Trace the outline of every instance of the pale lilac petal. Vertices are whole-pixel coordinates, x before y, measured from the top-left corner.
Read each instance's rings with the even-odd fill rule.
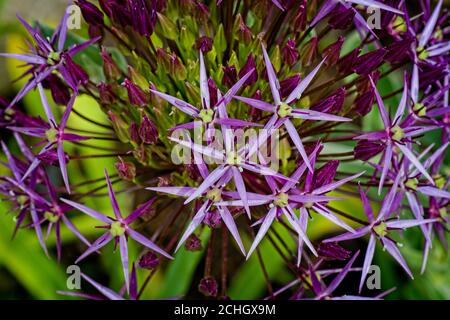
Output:
[[[30,204],[30,209],[31,217],[36,234],[38,238],[39,243],[44,251],[44,252],[47,257],[49,256],[44,240],[38,216],[35,207],[35,205],[32,201]]]
[[[412,220],[397,220],[389,221],[385,224],[390,228],[397,229],[404,229],[428,224],[438,221],[437,219],[430,219],[414,220],[410,219]]]
[[[262,49],[266,66],[267,73],[270,87],[274,101],[274,105],[278,105],[281,103],[280,92],[279,94],[280,85],[276,74],[265,47],[262,44]]]
[[[376,242],[376,238],[374,234],[371,234],[368,245],[367,247],[364,261],[362,271],[359,288],[359,292],[361,292],[367,275],[372,262],[375,250]]]
[[[113,238],[112,234],[109,231],[105,233],[100,237],[74,262],[77,264],[92,253],[97,251],[109,243]]]
[[[245,127],[250,126],[261,127],[264,125],[256,123],[238,119],[232,119],[228,118],[226,119],[216,119],[215,122],[216,123],[220,125],[224,125],[232,127]]]
[[[128,292],[129,290],[129,281],[130,283],[129,276],[129,268],[128,263],[129,265],[128,256],[128,249],[127,240],[125,236],[126,235],[123,235],[119,237],[119,241],[121,258],[122,265],[125,279],[125,285],[127,289]]]
[[[309,217],[307,210],[303,207],[301,207],[300,210],[300,215],[298,221],[300,228],[306,236],[306,234]],[[297,263],[297,266],[300,266],[302,257],[304,240],[300,235],[298,238]]]
[[[42,85],[41,83],[38,83],[37,86],[40,96],[42,104],[44,108],[45,113],[47,118],[50,123],[56,124],[56,122],[50,106],[48,102],[47,98]]]
[[[219,212],[223,221],[235,240],[244,256],[246,255],[245,249],[241,239],[235,222],[232,215],[231,214],[228,209],[228,208],[219,206],[218,209]]]
[[[174,195],[180,196],[187,197],[192,194],[195,190],[195,188],[189,187],[150,187],[145,189],[149,190]]]
[[[255,72],[255,69],[252,69],[243,76],[240,80],[236,82],[224,96],[220,99],[219,100],[218,104],[222,104],[222,100],[226,106],[227,105],[241,88],[245,83],[250,76]]]
[[[210,102],[210,97],[208,85],[208,80],[206,72],[206,68],[205,65],[202,51],[200,49],[200,94],[202,101],[201,100],[201,105],[205,108],[209,109],[211,107]]]
[[[260,100],[244,97],[238,96],[234,96],[234,99],[238,100],[255,108],[263,111],[270,112],[275,112],[275,107],[271,104]]]
[[[310,24],[311,27],[313,27],[330,13],[331,13],[338,3],[338,1],[334,0],[327,0],[322,6],[319,11],[315,16],[315,17],[311,23]]]
[[[205,201],[202,206],[195,215],[190,223],[184,232],[176,247],[175,251],[176,253],[179,249],[189,237],[197,228],[203,221],[209,208],[210,208],[211,204],[209,201]]]
[[[212,171],[209,175],[195,191],[195,192],[191,194],[185,202],[185,204],[187,204],[201,195],[217,181],[228,171],[229,167],[223,166],[219,166],[213,171]]]
[[[435,161],[439,159],[446,150],[450,144],[450,142],[448,142],[444,144],[437,150],[426,160],[425,161],[423,165],[425,169],[429,169],[429,167],[435,163]]]
[[[78,45],[75,45],[71,47],[67,50],[67,54],[72,57],[73,56],[82,51],[93,44],[97,42],[102,38],[100,37],[96,37],[89,40]]]
[[[439,0],[439,1],[427,23],[421,35],[420,36],[419,43],[419,47],[425,47],[428,42],[430,39],[434,31],[440,12],[443,2],[443,0]]]
[[[171,132],[182,129],[191,129],[198,128],[202,126],[202,122],[200,121],[194,121],[192,122],[187,123],[179,125],[178,125],[169,129],[170,133]]]
[[[219,160],[224,161],[224,155],[222,150],[217,150],[210,147],[204,146],[187,141],[186,141],[171,137],[169,137],[169,141],[170,140],[177,143],[181,145],[189,148],[194,151],[212,158]]]
[[[313,245],[307,236],[304,230],[302,229],[298,219],[296,217],[291,207],[289,205],[284,208],[282,208],[282,210],[285,216],[288,220],[291,225],[295,230],[298,234],[300,238],[301,238],[311,251],[317,258],[318,254]]]
[[[237,168],[233,166],[231,169],[233,173],[234,180],[236,188],[242,201],[243,201],[244,207],[246,211],[249,218],[250,219],[251,219],[251,215],[250,210],[248,203],[246,188],[242,176],[240,172]]]
[[[261,241],[267,232],[270,227],[276,216],[277,209],[278,208],[274,207],[269,210],[269,211],[264,219],[263,223],[261,225],[260,229],[259,229],[257,234],[247,255],[247,259],[250,257]]]
[[[77,95],[78,94],[74,93],[71,98],[65,110],[63,115],[59,126],[60,128],[60,130],[64,130],[65,127],[72,110],[74,105]]]
[[[57,146],[58,162],[59,160],[60,169],[63,179],[66,189],[69,195],[71,193],[70,188],[69,180],[67,171],[66,158],[63,145],[61,141]]]
[[[314,195],[319,195],[327,193],[334,190],[339,187],[352,180],[356,179],[365,173],[365,171],[359,173],[338,181],[328,184],[316,189],[311,193]]]
[[[402,97],[394,118],[394,124],[398,124],[400,121],[404,113],[405,108],[408,100],[408,92],[407,77],[405,73],[404,82],[404,88]]]
[[[442,44],[433,48],[428,48],[427,51],[429,55],[429,57],[432,57],[439,56],[446,53],[450,51],[450,42],[445,42],[447,43],[442,43]]]
[[[371,76],[369,76],[370,81],[375,94],[378,107],[383,123],[385,128],[390,128],[391,126],[391,124],[390,119],[383,101],[374,82],[373,81]]]
[[[383,220],[386,215],[390,214],[392,209],[392,205],[398,193],[397,189],[401,178],[402,176],[400,171],[394,182],[394,183],[389,192],[385,197],[378,215],[376,221],[379,222]]]
[[[340,284],[344,279],[350,270],[354,262],[358,256],[359,255],[359,251],[357,251],[345,266],[342,270],[333,280],[330,284],[325,291],[327,296],[332,294],[334,291]]]
[[[72,201],[62,198],[60,200],[69,205],[85,213],[93,218],[108,224],[111,224],[113,221],[109,218],[101,213],[92,209],[88,207]]]
[[[324,62],[325,62],[326,58],[325,58],[316,66],[314,70],[310,73],[303,79],[300,82],[297,86],[290,94],[286,99],[286,103],[289,104],[295,100],[300,99],[303,93],[310,84],[320,69]]]
[[[64,215],[62,215],[61,218],[69,230],[75,235],[83,242],[88,246],[91,246],[90,242],[86,239],[71,221]]]
[[[403,268],[411,278],[412,279],[414,279],[413,275],[406,262],[402,256],[399,250],[394,242],[387,238],[383,237],[381,240],[384,246],[384,247],[389,253]]]
[[[124,222],[128,225],[135,221],[138,218],[144,214],[150,207],[155,201],[157,198],[158,197],[154,197],[148,201],[140,206],[124,219]]]
[[[198,117],[199,111],[193,106],[179,99],[163,93],[159,92],[155,90],[150,90],[150,91],[171,104],[177,108],[181,111],[193,117]]]
[[[343,198],[339,197],[329,196],[325,196],[311,195],[305,194],[307,195],[289,195],[289,201],[304,203],[327,202],[337,200],[343,200]]]
[[[47,64],[47,61],[43,58],[37,55],[29,54],[16,54],[4,53],[0,53],[0,57],[3,57],[15,59],[28,63],[32,64],[45,65]]]
[[[384,4],[378,1],[370,0],[345,0],[347,1],[355,4],[359,4],[368,7],[383,9],[383,10],[398,14],[400,15],[404,15],[404,13],[402,11],[392,7]]]
[[[419,68],[416,62],[413,66],[413,69],[411,83],[411,90],[410,88],[411,93],[411,97],[414,103],[418,103],[419,101]]]
[[[295,127],[290,120],[287,120],[284,124],[286,129],[300,154],[303,160],[310,171],[313,172],[313,169],[309,160],[300,137]]]
[[[105,167],[104,172],[107,184],[108,192],[111,204],[117,220],[122,221],[123,219],[114,191],[106,168]]]
[[[418,187],[417,190],[423,194],[433,197],[440,198],[450,199],[450,192],[440,189],[439,189],[436,187],[426,186],[422,186],[424,187]]]
[[[397,145],[402,152],[411,162],[431,183],[433,185],[435,184],[434,181],[420,162],[415,156],[409,148],[403,145],[399,144],[397,144]]]
[[[325,207],[317,203],[313,205],[313,209],[318,213],[335,224],[351,232],[356,233],[354,229],[349,226],[334,214]]]
[[[384,154],[383,168],[382,171],[378,188],[378,195],[380,195],[383,188],[386,177],[391,166],[391,164],[393,153],[393,148],[391,144],[392,143],[388,143]]]
[[[325,113],[307,109],[297,109],[292,111],[292,117],[307,120],[327,121],[344,122],[352,121],[352,119],[348,118]]]
[[[367,216],[369,223],[371,223],[375,221],[375,220],[372,208],[366,194],[363,190],[360,184],[358,187],[363,206],[364,211],[366,216]]]
[[[125,232],[133,239],[146,247],[151,250],[164,256],[169,259],[173,259],[173,257],[171,256],[153,242],[148,239],[139,233],[130,228]]]
[[[355,233],[349,232],[345,233],[341,235],[330,238],[323,241],[324,243],[337,242],[351,240],[363,237],[365,235],[370,232],[371,228],[370,226],[366,226],[364,227],[356,230]]]
[[[81,276],[93,286],[103,295],[107,298],[111,300],[123,300],[125,299],[110,289],[98,283],[86,275],[82,273]]]

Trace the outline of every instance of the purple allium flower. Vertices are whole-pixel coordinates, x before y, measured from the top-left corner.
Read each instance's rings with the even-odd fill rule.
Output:
[[[72,57],[100,39],[96,38],[78,45],[73,45],[66,50],[65,47],[67,32],[67,25],[68,13],[66,13],[51,38],[47,39],[37,30],[20,17],[18,17],[28,33],[32,36],[36,46],[30,49],[30,53],[20,54],[14,54],[0,53],[0,56],[16,59],[24,62],[28,68],[24,75],[31,75],[31,77],[22,88],[10,104],[8,108],[10,108],[25,96],[29,92],[50,75],[56,71],[59,71],[62,77],[72,89],[76,91],[79,85],[86,80],[86,75],[79,65],[72,61]]]
[[[65,199],[60,200],[74,208],[79,210],[95,219],[96,219],[106,224],[100,227],[109,230],[95,241],[76,261],[77,263],[103,247],[111,241],[114,240],[116,246],[119,245],[122,263],[126,284],[128,289],[130,282],[129,276],[128,249],[128,236],[137,242],[151,250],[164,256],[169,259],[173,259],[171,256],[146,237],[132,229],[130,225],[144,213],[148,207],[152,205],[155,199],[151,199],[133,212],[125,218],[123,217],[120,209],[107,172],[105,168],[105,175],[108,187],[108,191],[115,218],[111,218],[90,208],[78,203]]]

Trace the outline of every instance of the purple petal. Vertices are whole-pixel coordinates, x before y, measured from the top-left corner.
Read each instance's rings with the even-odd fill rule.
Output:
[[[393,151],[392,144],[388,143],[385,151],[383,165],[382,173],[380,179],[378,190],[378,195],[380,195],[382,190],[383,189],[385,180],[388,173],[389,167],[390,169],[392,159]]]
[[[309,160],[300,137],[295,127],[290,120],[287,120],[284,124],[286,129],[300,154],[303,160],[310,171],[313,172],[313,169]]]
[[[312,22],[310,23],[310,27],[313,27],[330,13],[331,13],[338,3],[338,1],[334,0],[327,0],[322,6],[319,11],[316,15]]]
[[[275,105],[279,105],[281,103],[280,92],[279,94],[280,85],[278,80],[274,69],[267,52],[265,47],[262,44],[262,49],[266,66],[270,88],[271,90]]]
[[[370,81],[374,91],[376,98],[381,117],[385,128],[390,128],[391,126],[391,122],[383,101],[379,93],[377,88],[373,81],[371,76],[369,76]]]
[[[314,195],[318,195],[327,193],[334,190],[339,187],[343,185],[349,181],[353,180],[359,177],[365,173],[365,171],[359,173],[346,178],[339,181],[328,184],[316,189],[311,193]]]
[[[37,55],[29,54],[14,54],[4,53],[0,53],[0,57],[3,57],[15,59],[26,62],[32,64],[46,65],[47,61],[43,58]]]
[[[271,104],[260,100],[249,98],[238,96],[234,96],[235,99],[247,104],[257,109],[268,112],[275,112],[275,107]]]
[[[383,9],[383,10],[398,14],[400,15],[404,15],[405,14],[401,11],[397,9],[390,6],[384,4],[380,2],[372,0],[347,0],[347,1],[355,4],[359,4],[368,7]]]
[[[411,279],[415,279],[414,278],[406,262],[402,256],[399,250],[394,242],[387,238],[383,237],[381,240],[384,246],[384,247],[390,254],[403,268],[411,278]]]
[[[183,244],[189,237],[197,228],[203,221],[209,208],[210,208],[211,204],[209,201],[205,201],[201,207],[195,215],[190,223],[184,232],[176,247],[175,252],[177,252]]]
[[[344,279],[350,270],[354,262],[358,256],[359,255],[359,251],[357,251],[346,265],[342,270],[333,280],[325,291],[327,295],[331,295],[333,292],[339,285]]]
[[[117,220],[122,221],[123,219],[114,191],[107,171],[105,167],[104,172],[107,184],[109,197],[110,199],[111,204]]]
[[[372,262],[375,250],[376,242],[376,238],[374,234],[371,234],[368,245],[366,251],[366,253],[363,265],[361,278],[359,288],[359,292],[361,292],[365,280]]]
[[[308,120],[327,121],[345,122],[352,121],[352,119],[344,117],[337,116],[330,114],[325,113],[306,109],[297,109],[292,111],[292,117],[302,119]]]
[[[450,199],[450,192],[434,187],[428,186],[424,186],[422,187],[418,187],[417,190],[418,191],[424,194],[432,197],[441,198]]]
[[[255,238],[249,251],[247,255],[247,259],[250,259],[249,258],[257,247],[270,227],[276,216],[277,209],[278,208],[274,207],[269,210],[269,211],[264,219],[262,224]]]
[[[402,152],[421,173],[434,185],[434,181],[420,162],[415,156],[409,148],[403,145],[399,144],[397,144],[398,147]]]
[[[371,226],[366,226],[364,227],[356,230],[355,233],[349,232],[343,234],[338,236],[327,239],[322,242],[326,243],[333,242],[337,242],[351,240],[363,237],[365,235],[370,232],[371,228]]]
[[[133,222],[148,210],[148,209],[154,202],[157,198],[158,197],[154,197],[148,201],[135,210],[124,220],[126,224],[130,224]]]
[[[86,239],[71,221],[64,215],[61,216],[63,217],[61,217],[64,223],[70,231],[74,234],[83,242],[88,246],[91,246],[90,242]]]
[[[317,257],[318,255],[313,245],[307,236],[305,232],[301,227],[298,220],[295,215],[290,206],[289,205],[281,210],[283,211],[283,212],[285,216],[288,220],[289,222],[298,234],[300,238],[304,241],[313,254]]]
[[[203,108],[207,108],[208,109],[211,107],[210,102],[210,97],[208,85],[208,80],[202,51],[200,51],[200,95],[202,100],[202,104]]]
[[[201,195],[216,182],[228,171],[229,167],[223,166],[219,166],[213,171],[209,174],[209,175],[197,189],[189,197],[185,202],[185,204],[187,204]]]
[[[150,91],[168,102],[181,111],[193,117],[198,117],[199,111],[193,106],[179,99],[163,93],[151,89]]]
[[[322,65],[325,61],[327,59],[323,59],[315,68],[314,70],[305,77],[291,93],[286,100],[286,103],[289,104],[294,101],[294,100],[299,99],[305,90],[310,84],[320,69]]]
[[[313,209],[318,213],[335,224],[347,230],[348,231],[355,233],[356,231],[331,212],[325,207],[317,203],[313,205]]]
[[[66,189],[69,195],[71,193],[67,170],[66,161],[66,156],[64,151],[63,144],[62,142],[59,142],[57,147],[58,159],[60,167],[60,169],[63,179]]]
[[[60,200],[65,203],[79,210],[96,219],[105,223],[110,224],[113,222],[111,219],[99,212],[92,209],[88,207],[69,200],[62,198]]]
[[[31,217],[36,234],[38,238],[38,240],[45,253],[47,257],[49,256],[44,240],[38,216],[36,211],[35,206],[33,202],[32,203],[31,201],[30,206]]]
[[[250,76],[255,72],[255,69],[252,69],[244,75],[241,79],[232,86],[228,92],[224,95],[222,99],[221,98],[218,103],[219,105],[223,101],[225,105],[227,105],[245,83]]]
[[[109,231],[105,233],[100,237],[74,262],[77,264],[92,253],[97,251],[109,243],[113,238],[112,234]]]
[[[123,297],[122,297],[110,289],[102,285],[101,285],[86,275],[82,273],[81,276],[93,286],[103,295],[107,298],[111,300],[124,300]]]
[[[243,201],[244,207],[246,211],[249,218],[250,219],[251,219],[251,215],[248,203],[246,188],[242,176],[240,172],[237,168],[233,166],[231,169],[232,169],[235,185],[241,199]]]
[[[153,251],[158,253],[164,256],[169,259],[173,259],[173,257],[171,256],[166,252],[154,243],[139,233],[130,228],[128,229],[127,230],[127,234],[136,241]]]
[[[235,222],[228,208],[219,206],[218,209],[219,212],[223,221],[235,240],[244,256],[246,255],[245,249],[244,247],[241,239]]]
[[[189,187],[150,187],[145,189],[157,192],[165,193],[173,195],[182,196],[186,197],[192,194],[195,190],[195,188]]]
[[[430,39],[434,31],[440,12],[443,2],[443,0],[439,0],[439,1],[433,12],[432,16],[429,19],[420,37],[419,43],[419,47],[425,47]]]
[[[123,235],[119,237],[120,250],[122,265],[125,278],[125,284],[128,292],[129,294],[129,281],[130,283],[129,276],[129,270],[128,263],[129,265],[128,256],[128,249],[127,240],[125,236],[126,235]]]
[[[373,223],[375,220],[372,208],[366,194],[363,190],[361,186],[362,185],[358,185],[359,192],[361,197],[364,211],[369,221],[369,223]]]

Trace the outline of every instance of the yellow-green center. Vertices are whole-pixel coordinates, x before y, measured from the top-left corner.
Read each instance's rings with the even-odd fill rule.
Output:
[[[111,224],[111,228],[110,231],[113,237],[118,237],[124,235],[126,230],[124,226],[121,222],[117,221]]]
[[[407,30],[407,26],[405,21],[402,17],[398,16],[397,16],[393,23],[393,30],[399,33],[405,33]]]
[[[417,50],[418,58],[421,60],[426,60],[429,56],[429,52],[423,47],[418,47]]]
[[[287,206],[289,198],[288,199],[288,194],[284,193],[280,193],[274,201],[274,205],[279,207],[282,208]]]
[[[207,192],[206,197],[208,199],[214,202],[218,202],[222,200],[221,194],[221,190],[217,188],[214,188]]]
[[[404,131],[400,126],[396,125],[391,130],[392,135],[392,139],[399,141],[404,137]]]
[[[425,105],[421,103],[416,103],[413,108],[413,110],[419,117],[423,117],[425,116],[427,111]]]
[[[292,107],[287,104],[283,102],[279,105],[278,110],[278,115],[282,118],[290,116],[292,112]]]
[[[241,158],[239,156],[237,152],[229,152],[227,155],[227,164],[232,165],[240,165],[241,163]]]
[[[204,123],[208,123],[212,122],[214,114],[214,111],[211,109],[202,109],[199,114],[199,116]]]
[[[386,236],[388,232],[387,227],[387,225],[383,222],[381,222],[381,223],[373,227],[374,232],[381,237],[382,237]]]
[[[59,62],[61,57],[60,53],[51,51],[53,52],[50,52],[47,58],[47,60],[48,64],[53,65],[54,65]]]
[[[433,176],[433,179],[436,185],[439,189],[443,189],[444,186],[446,182],[446,180],[442,175],[438,174],[437,174]]]
[[[446,219],[448,216],[447,210],[444,206],[443,208],[440,208],[439,211],[440,216],[444,219]]]
[[[417,182],[419,181],[415,178],[411,179],[408,179],[405,184],[406,187],[412,190],[416,190],[419,182]]]
[[[58,130],[54,129],[56,128],[50,128],[52,129],[48,129],[45,133],[46,136],[48,141],[51,143],[53,143],[57,142],[58,134]]]
[[[55,213],[49,212],[48,211],[44,213],[44,216],[49,222],[54,223],[58,222],[59,218],[59,216],[54,214]]]

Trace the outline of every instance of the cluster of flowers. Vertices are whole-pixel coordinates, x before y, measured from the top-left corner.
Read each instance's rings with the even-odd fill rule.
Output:
[[[413,274],[399,250],[396,236],[405,229],[418,227],[423,235],[423,273],[435,234],[446,248],[447,210],[450,198],[448,172],[444,163],[450,135],[449,78],[449,18],[441,0],[434,6],[425,0],[412,7],[403,0],[336,0],[314,1],[298,0],[230,1],[100,0],[99,7],[85,0],[76,0],[89,29],[90,41],[70,41],[67,29],[68,13],[53,32],[39,25],[33,26],[19,18],[31,37],[30,52],[0,55],[25,62],[27,82],[11,103],[3,100],[0,116],[3,149],[11,175],[0,177],[0,192],[11,204],[17,222],[14,234],[22,228],[33,228],[44,251],[48,254],[42,227],[56,230],[58,260],[62,255],[60,230],[62,223],[89,247],[75,263],[96,252],[112,241],[119,246],[126,286],[117,294],[83,274],[83,278],[98,289],[100,296],[69,292],[65,293],[90,298],[121,299],[126,296],[139,299],[135,265],[129,271],[128,244],[130,238],[145,247],[137,266],[154,270],[161,264],[159,255],[172,260],[170,252],[183,246],[190,251],[201,250],[202,244],[198,234],[212,228],[205,259],[207,268],[198,288],[206,295],[226,297],[228,258],[240,251],[247,258],[257,254],[264,273],[264,262],[258,251],[259,243],[266,238],[284,260],[296,279],[275,292],[267,278],[270,299],[285,294],[294,299],[313,298],[364,298],[356,295],[336,297],[332,294],[351,270],[361,270],[359,293],[363,288],[378,241],[412,279]],[[103,155],[117,158],[115,180],[111,181],[105,169],[106,185],[81,194],[79,188],[99,183],[99,179],[75,185],[70,183],[67,167],[75,161],[97,157],[86,152],[97,140],[114,140],[114,154]],[[261,127],[266,132],[280,129],[282,147],[279,155],[282,165],[279,171],[272,170],[259,150],[261,143],[270,143],[270,134],[241,146],[236,144],[233,128]],[[68,212],[82,212],[101,222],[106,232],[92,243],[79,232],[68,216]],[[148,189],[148,200],[125,218],[121,211],[112,186],[123,182],[123,192],[138,193]],[[192,141],[188,134],[176,139],[170,134],[178,129],[221,130],[226,150],[215,148],[211,137],[204,145]],[[323,217],[345,232],[317,243],[308,237],[308,226],[316,215]],[[104,124],[75,110],[74,103],[80,94],[93,97],[108,116],[111,124]],[[18,105],[26,94],[35,89],[39,92],[47,120],[25,114]],[[83,204],[106,186],[114,215],[108,216]],[[341,242],[366,237],[368,241],[361,269],[354,269],[358,254],[344,249]],[[171,161],[171,149],[177,144],[189,149],[196,162],[175,166]],[[333,203],[354,197],[362,204],[366,219],[338,209]],[[68,120],[75,113],[94,125],[107,129],[110,133],[94,132],[67,126]],[[382,79],[401,75],[401,88],[382,96],[377,87]],[[273,241],[278,235],[272,225],[279,223],[296,242],[297,249],[294,253],[284,241]],[[381,117],[383,127],[374,132],[362,126],[371,113]],[[326,279],[337,271],[326,268],[326,260],[349,260],[332,281]],[[364,16],[368,7],[375,9],[382,29],[373,29]],[[58,122],[44,90],[49,89],[55,104],[66,107]],[[355,146],[351,152],[326,153],[329,145]],[[363,164],[365,170],[350,172],[341,169],[343,163]],[[20,155],[13,155],[8,148],[7,137],[15,138]],[[101,61],[100,72],[84,54],[89,50]],[[83,156],[68,155],[65,150],[66,143],[74,144]],[[48,173],[51,166],[59,167],[62,179]],[[426,137],[430,132],[441,141],[428,145]],[[356,35],[359,40],[344,54],[344,49]],[[204,157],[220,160],[220,164],[205,163]],[[248,249],[242,234],[254,239]],[[388,109],[386,103],[397,99],[398,105]],[[215,252],[222,252],[222,257],[216,267]],[[141,233],[155,232],[152,241]],[[235,246],[228,247],[229,235],[233,237]],[[222,281],[220,288],[215,278],[220,274]]]

